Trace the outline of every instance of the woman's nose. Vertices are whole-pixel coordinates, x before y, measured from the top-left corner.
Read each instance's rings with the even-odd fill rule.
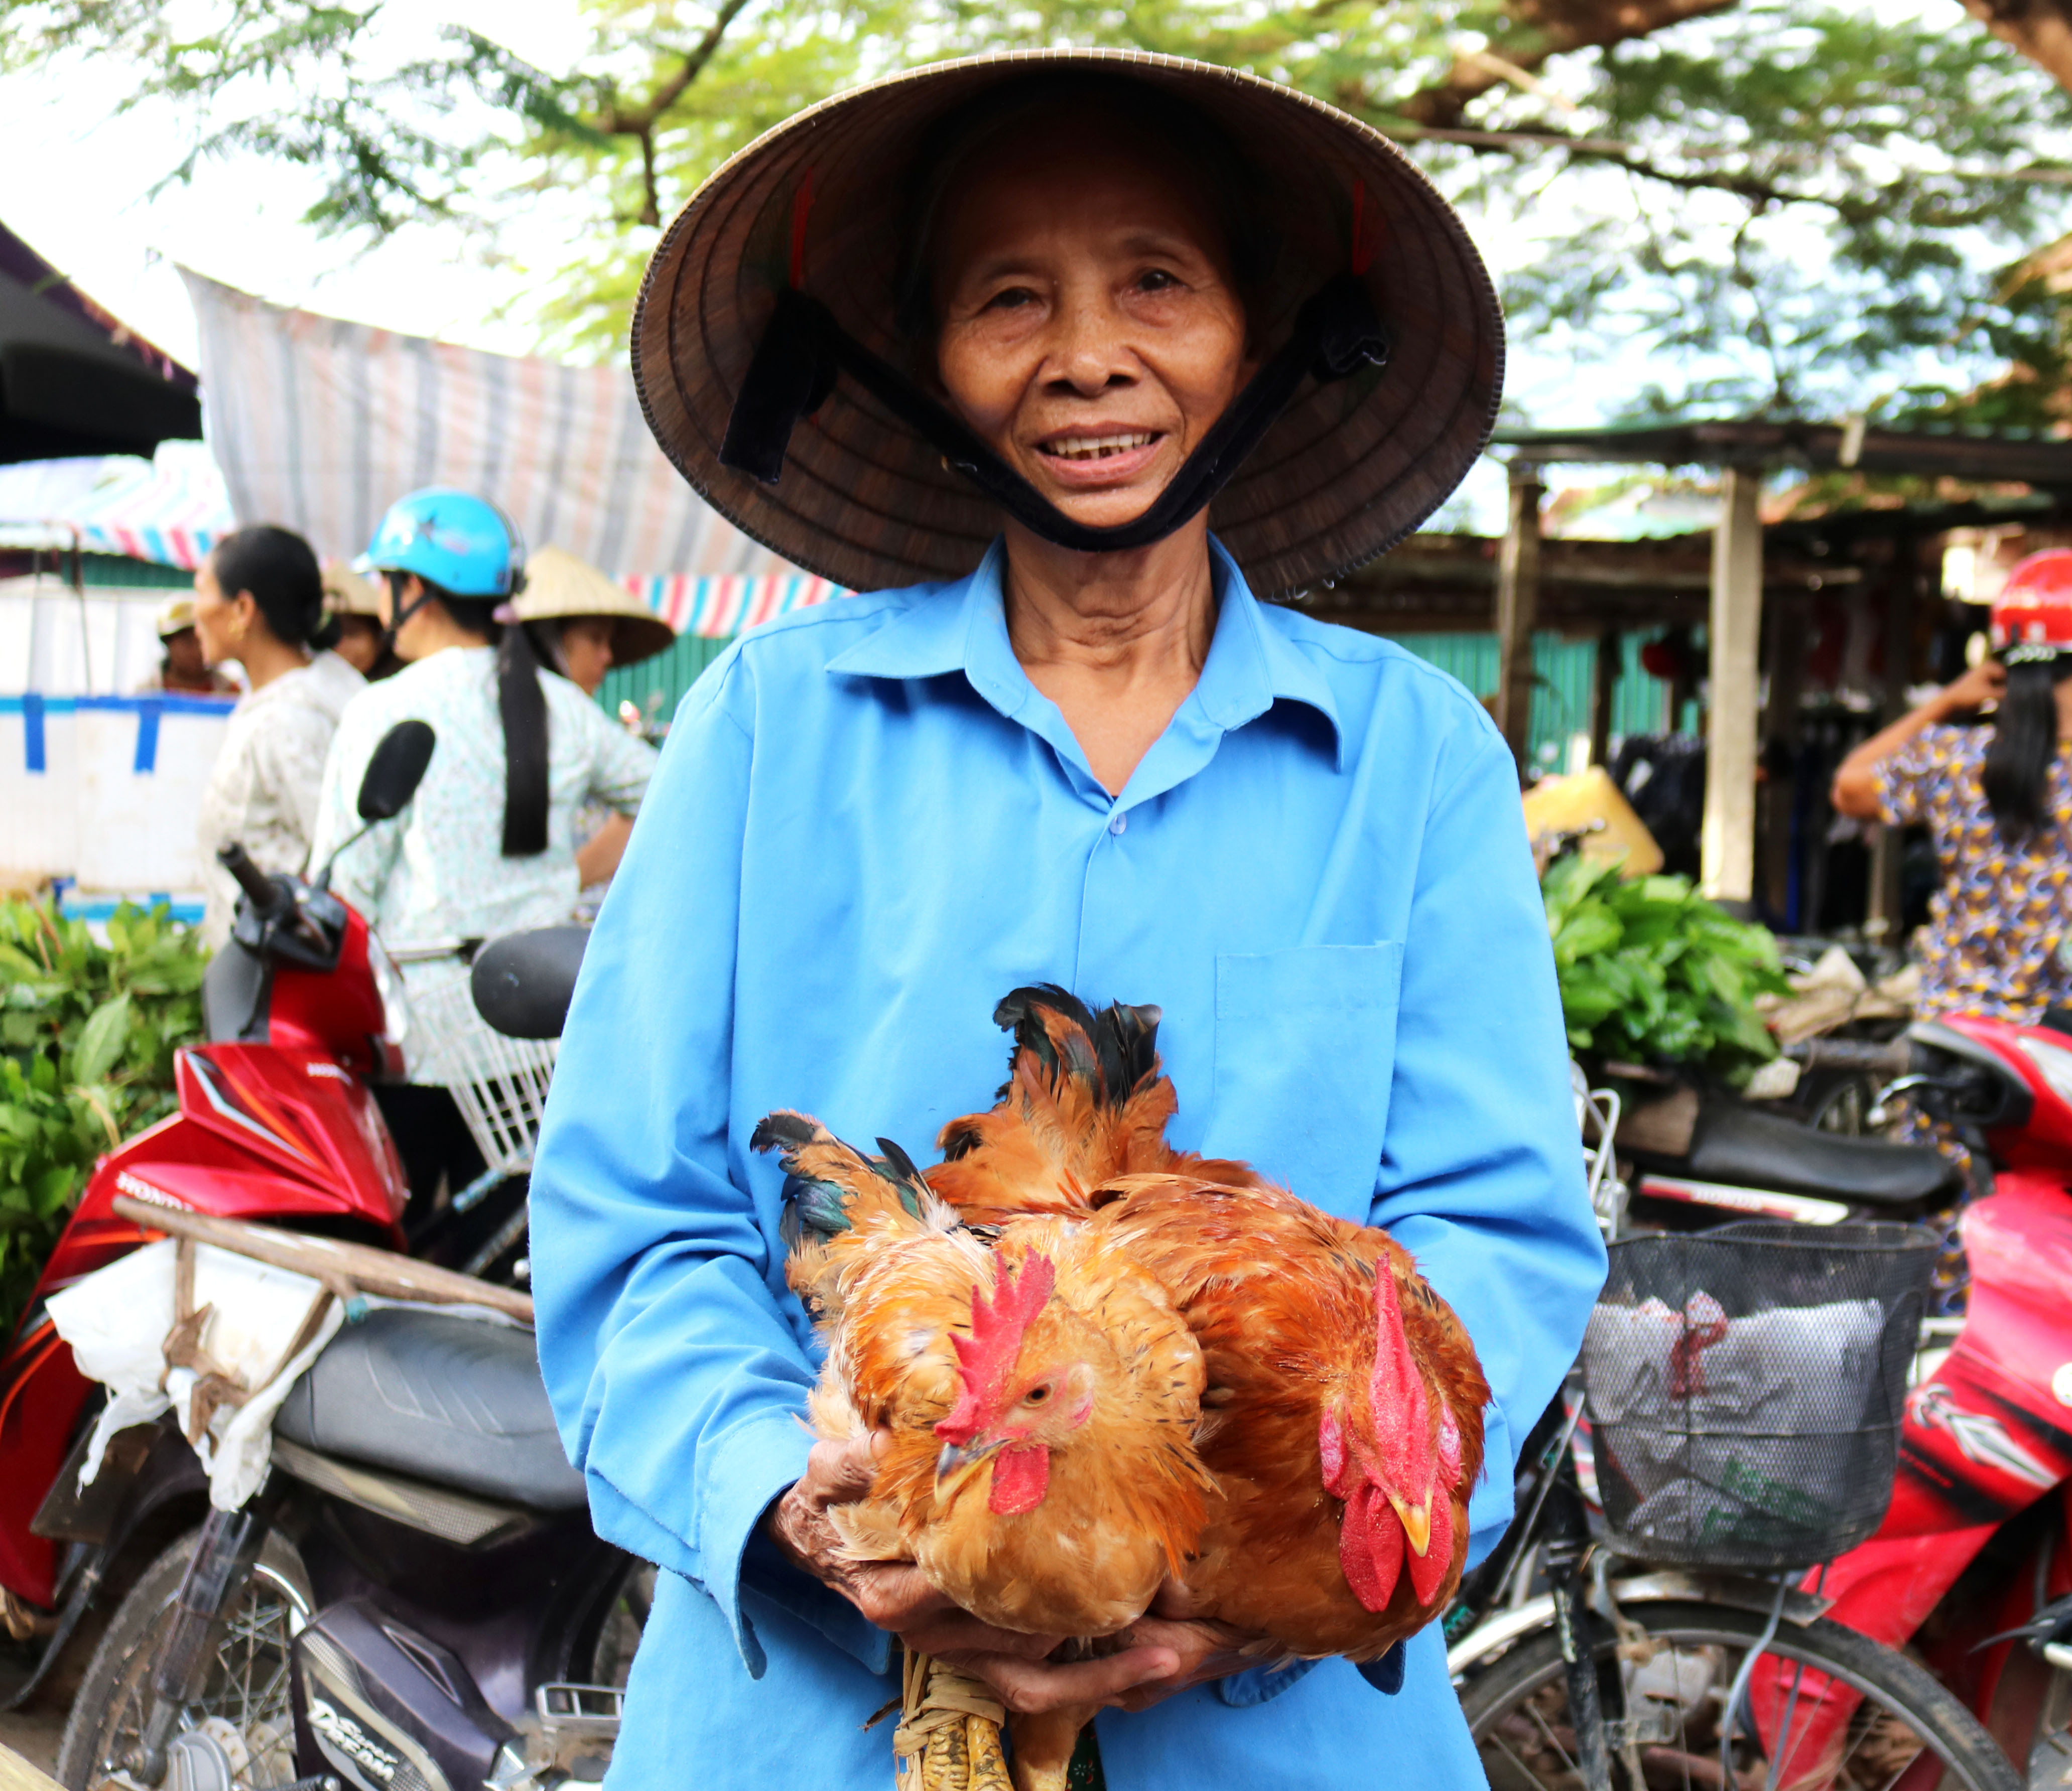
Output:
[[[1136,376],[1136,358],[1128,348],[1120,319],[1112,306],[1090,296],[1062,306],[1058,315],[1046,382],[1091,397],[1115,384],[1132,383]]]

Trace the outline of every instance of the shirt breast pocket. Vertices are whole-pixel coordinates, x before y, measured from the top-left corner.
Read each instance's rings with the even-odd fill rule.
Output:
[[[1218,955],[1213,1103],[1202,1148],[1207,1154],[1243,1158],[1303,1198],[1343,1217],[1364,1223],[1377,1177],[1387,1123],[1402,964],[1400,941],[1369,945],[1304,947],[1256,955]]]

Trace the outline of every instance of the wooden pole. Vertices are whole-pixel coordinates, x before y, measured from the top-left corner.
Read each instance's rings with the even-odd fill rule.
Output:
[[[1610,766],[1610,742],[1618,680],[1622,668],[1622,638],[1617,626],[1607,626],[1601,632],[1597,643],[1590,719],[1590,762],[1594,765]]]
[[[530,1325],[534,1318],[530,1296],[372,1247],[204,1215],[117,1195],[112,1205],[117,1214],[144,1227],[227,1250],[315,1279],[344,1300],[358,1292],[391,1299],[484,1306]]]
[[[1538,466],[1514,462],[1510,469],[1510,502],[1507,529],[1499,554],[1496,597],[1496,630],[1498,639],[1499,667],[1495,719],[1523,774],[1531,749],[1530,716],[1534,676],[1532,639],[1537,617],[1540,557],[1540,505],[1544,493]]]
[[[1717,900],[1746,903],[1753,895],[1759,680],[1758,660],[1762,593],[1762,536],[1758,504],[1762,479],[1760,468],[1730,466],[1723,470],[1721,518],[1714,535],[1709,621],[1709,696],[1707,717],[1708,766],[1701,844],[1703,893]]]
[[[60,1791],[56,1783],[10,1748],[0,1744],[0,1791]]]
[[[1910,535],[1895,537],[1885,606],[1883,640],[1885,669],[1881,725],[1889,725],[1906,714],[1912,666],[1919,559],[1917,540]],[[1896,944],[1902,916],[1902,832],[1898,829],[1880,824],[1872,848],[1866,933],[1881,944]]]

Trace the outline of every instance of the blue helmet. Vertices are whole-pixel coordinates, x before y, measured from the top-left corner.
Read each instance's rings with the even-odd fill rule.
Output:
[[[480,497],[454,489],[429,487],[410,493],[391,504],[360,564],[363,569],[409,573],[456,597],[483,599],[508,598],[521,586],[525,552],[517,528],[495,505]]]

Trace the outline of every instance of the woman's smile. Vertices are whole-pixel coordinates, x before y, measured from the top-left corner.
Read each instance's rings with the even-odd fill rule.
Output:
[[[1124,429],[1096,432],[1084,429],[1058,431],[1035,444],[1035,451],[1050,463],[1053,477],[1084,490],[1135,479],[1154,458],[1166,432],[1151,429]]]

